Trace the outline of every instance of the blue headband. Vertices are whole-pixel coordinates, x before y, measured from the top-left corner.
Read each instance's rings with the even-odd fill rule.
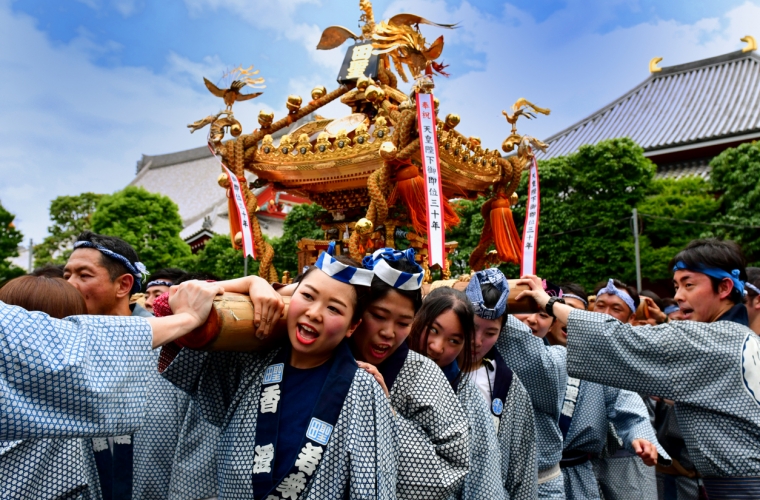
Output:
[[[731,273],[719,268],[708,268],[701,265],[701,264],[695,268],[688,267],[683,261],[678,261],[673,268],[673,272],[680,270],[688,270],[706,275],[716,279],[722,280],[727,278],[731,280],[735,289],[737,289],[742,296],[744,295],[744,288],[745,283],[739,279],[740,273],[739,269],[732,270]]]
[[[415,253],[413,247],[403,251],[397,251],[391,248],[383,248],[376,251],[370,256],[365,256],[362,262],[365,269],[372,270],[376,276],[389,285],[397,289],[404,290],[417,290],[421,287],[424,274],[424,269],[415,262]],[[397,270],[388,264],[388,262],[395,262],[405,260],[414,265],[417,270],[417,273],[410,273]]]
[[[143,263],[139,262],[132,263],[125,257],[102,246],[89,241],[79,241],[74,243],[73,247],[74,249],[83,248],[90,248],[95,249],[107,256],[118,261],[125,266],[129,272],[135,279],[131,292],[132,293],[137,293],[141,288],[142,279],[149,274]]]
[[[331,241],[327,250],[322,252],[319,256],[315,264],[316,267],[332,278],[347,284],[367,286],[371,286],[372,279],[375,275],[372,271],[351,266],[338,261],[333,257],[335,253],[335,242]]]
[[[618,289],[614,284],[613,279],[609,279],[605,287],[601,289],[597,292],[597,296],[604,294],[608,294],[615,295],[622,299],[632,312],[636,312],[636,308],[634,302],[632,298],[626,291]]]
[[[465,292],[473,306],[476,314],[481,318],[489,320],[497,319],[503,316],[506,312],[509,293],[509,285],[506,278],[501,271],[495,268],[489,268],[475,273],[471,278]],[[481,284],[490,283],[498,289],[501,294],[499,299],[494,308],[489,308],[485,307],[481,289]]]
[[[564,291],[562,297],[565,298],[570,298],[575,299],[580,301],[587,307],[588,307],[588,303],[587,299],[584,298],[574,294],[564,293]]]
[[[670,305],[665,308],[663,312],[664,312],[664,314],[669,316],[671,314],[679,311],[680,310],[679,306],[675,305]]]
[[[165,286],[169,287],[173,286],[173,283],[169,281],[161,280],[155,280],[147,283],[146,288],[146,290],[154,286]]]

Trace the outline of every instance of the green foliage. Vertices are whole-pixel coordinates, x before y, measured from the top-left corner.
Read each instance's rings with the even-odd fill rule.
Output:
[[[75,196],[60,196],[51,201],[50,208],[50,215],[53,225],[48,227],[49,234],[40,245],[34,245],[34,266],[38,267],[48,263],[59,264],[65,264],[72,250],[72,245],[78,235],[84,231],[91,229],[91,216],[103,195],[88,192]]]
[[[321,206],[314,204],[295,205],[287,215],[284,222],[284,231],[282,237],[270,240],[275,252],[274,261],[275,268],[280,274],[286,270],[290,271],[291,276],[295,277],[299,274],[297,254],[298,250],[297,243],[302,238],[324,239],[324,233],[320,228],[317,218],[320,213],[324,211]]]
[[[742,144],[738,147],[725,150],[711,161],[711,184],[719,196],[721,216],[717,222],[747,226],[760,226],[760,171],[760,144],[756,142]],[[760,262],[760,229],[721,227],[714,230],[718,236],[732,239],[742,246],[749,262]]]
[[[670,260],[693,239],[713,236],[713,228],[705,224],[693,224],[654,217],[660,217],[701,222],[714,222],[719,210],[719,203],[711,193],[710,183],[699,177],[687,177],[679,179],[657,179],[653,181],[649,196],[638,205],[638,209],[642,216],[640,220],[642,225],[640,242],[642,275],[651,280],[669,280],[672,276],[672,271],[669,267]]]
[[[244,261],[242,251],[233,249],[228,235],[214,235],[197,254],[186,256],[175,261],[174,265],[190,272],[202,272],[211,273],[222,279],[232,279],[244,276]],[[249,258],[248,267],[248,275],[254,275],[258,274],[259,263]]]
[[[582,146],[577,153],[540,162],[541,211],[537,273],[553,282],[573,281],[590,288],[601,278],[613,276],[628,281],[635,281],[633,240],[630,224],[631,209],[644,200],[655,171],[655,166],[643,156],[643,150],[630,139],[624,138],[603,141],[595,145]],[[517,192],[521,201],[514,208],[513,213],[519,229],[525,217],[525,200],[527,196],[527,172],[525,172]],[[519,271],[518,266],[505,266],[508,277],[515,277]]]
[[[23,234],[12,224],[15,216],[9,212],[0,203],[0,282],[25,274],[22,268],[12,264],[7,258],[19,256],[18,245],[23,241]]]
[[[112,195],[107,195],[102,198],[92,216],[92,230],[97,233],[120,237],[133,246],[149,271],[171,266],[176,260],[191,255],[190,248],[178,235],[183,227],[177,206],[169,197],[151,193],[143,188],[130,186]]]

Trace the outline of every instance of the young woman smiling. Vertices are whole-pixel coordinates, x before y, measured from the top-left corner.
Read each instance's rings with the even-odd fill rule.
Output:
[[[395,498],[396,480],[395,440],[391,407],[381,387],[365,371],[358,368],[346,340],[359,326],[366,296],[373,274],[346,257],[333,257],[334,247],[332,243],[318,260],[300,276],[287,312],[288,345],[265,353],[199,352],[186,349],[163,353],[163,375],[191,395],[200,405],[205,419],[222,428],[218,451],[219,497],[268,499]],[[271,295],[273,305],[281,298],[263,279],[249,278],[217,283],[229,291],[250,291],[251,295]],[[262,316],[271,323],[278,318],[277,307],[269,307]]]
[[[450,288],[437,288],[428,295],[414,322],[409,342],[411,349],[432,359],[442,370],[457,396],[469,423],[470,447],[470,469],[463,484],[452,498],[463,500],[488,499],[507,499],[501,477],[501,460],[495,428],[485,401],[469,376],[473,357],[474,315],[473,309],[467,297],[463,292]],[[457,358],[461,358],[462,370],[458,366]]]

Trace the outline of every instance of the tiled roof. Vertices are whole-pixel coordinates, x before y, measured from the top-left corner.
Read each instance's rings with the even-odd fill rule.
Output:
[[[703,158],[701,159],[684,161],[666,164],[662,164],[657,166],[656,178],[672,178],[677,179],[688,176],[698,176],[707,180],[710,176],[710,171],[709,158]]]
[[[720,56],[671,67],[663,67],[661,71],[653,74],[638,86],[614,102],[546,140],[550,146],[547,152],[537,155],[541,159],[570,154],[584,144],[594,144],[609,138],[629,137],[643,147],[650,157],[656,152],[703,143],[724,142],[760,137],[760,57],[755,53],[738,51]]]

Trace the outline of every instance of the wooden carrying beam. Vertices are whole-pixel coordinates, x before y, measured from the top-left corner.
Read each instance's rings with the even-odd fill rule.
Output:
[[[285,307],[282,318],[278,321],[269,337],[260,340],[254,333],[254,310],[250,299],[246,294],[232,293],[225,293],[214,299],[213,306],[206,322],[188,335],[192,337],[203,339],[210,339],[199,349],[214,351],[234,351],[243,352],[267,350],[279,343],[287,341],[287,328],[286,319],[290,297],[283,297]],[[510,292],[508,303],[508,311],[513,314],[532,313],[538,310],[536,303],[532,299],[519,301],[514,300],[520,292],[529,288],[525,286],[516,284],[517,280],[509,280]],[[452,286],[456,289],[464,291],[468,283],[455,280],[447,280],[436,286]],[[426,284],[423,288],[423,295],[428,294],[431,286]]]

